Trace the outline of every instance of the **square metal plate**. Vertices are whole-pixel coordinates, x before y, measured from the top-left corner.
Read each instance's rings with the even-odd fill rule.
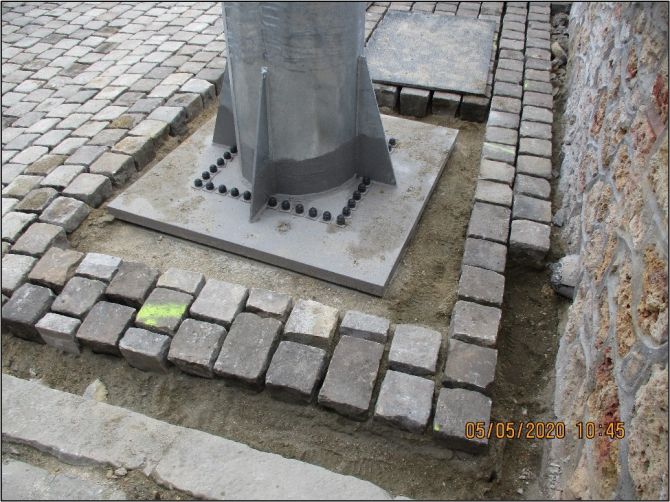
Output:
[[[462,17],[413,12],[388,11],[374,32],[365,49],[372,81],[404,86],[485,95],[495,28],[494,22]]]
[[[360,181],[355,178],[339,189],[318,195],[277,197],[280,203],[285,199],[290,201],[291,210],[266,208],[257,222],[249,223],[250,204],[239,197],[231,197],[230,190],[235,186],[241,194],[250,187],[240,174],[240,157],[234,156],[213,178],[215,185],[226,184],[226,194],[193,187],[193,180],[227,151],[226,147],[212,143],[214,119],[205,124],[108,205],[109,212],[120,219],[356,289],[381,296],[387,285],[451,152],[458,131],[404,119],[381,115],[387,137],[397,138],[397,146],[390,152],[398,185],[392,186],[373,182],[343,227],[333,223]],[[324,223],[321,215],[326,209],[332,213],[333,221]],[[319,212],[316,219],[309,218],[306,213],[313,205]],[[294,213],[298,202],[305,206],[305,214]]]

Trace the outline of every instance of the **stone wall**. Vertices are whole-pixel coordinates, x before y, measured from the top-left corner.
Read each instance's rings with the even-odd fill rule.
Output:
[[[668,250],[668,6],[664,3],[587,3],[573,3],[570,15],[570,47],[562,160],[559,187],[563,202],[558,213],[560,233],[568,254],[579,254],[581,276],[561,341],[556,366],[555,415],[573,430],[576,421],[592,421],[603,424],[619,421],[625,422],[625,440],[612,440],[604,436],[589,440],[572,437],[551,443],[547,476],[557,498],[668,498]]]

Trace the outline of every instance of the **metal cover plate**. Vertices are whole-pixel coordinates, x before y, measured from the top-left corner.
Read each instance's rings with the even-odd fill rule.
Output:
[[[230,188],[237,187],[241,194],[250,187],[240,174],[240,160],[236,155],[214,178],[215,185],[225,183],[229,193],[225,195],[193,187],[193,180],[228,149],[212,142],[214,118],[205,124],[108,205],[110,213],[123,220],[282,267],[379,296],[383,294],[439,176],[447,161],[458,131],[404,119],[381,115],[387,137],[397,138],[397,144],[391,154],[397,181],[397,187],[373,182],[344,227],[321,221],[323,210],[330,210],[334,220],[360,180],[353,179],[344,187],[327,193],[308,196],[289,197],[292,209],[298,202],[319,208],[319,219],[267,207],[257,222],[249,223],[249,203],[229,195]]]
[[[462,17],[430,14],[419,12],[388,11],[374,32],[367,45],[366,52],[372,80],[376,82],[434,90],[440,90],[483,95],[485,93],[493,44],[495,26],[493,22]]]

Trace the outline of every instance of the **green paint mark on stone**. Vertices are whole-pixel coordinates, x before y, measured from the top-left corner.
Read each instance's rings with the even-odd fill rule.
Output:
[[[150,326],[157,326],[159,319],[180,318],[184,315],[187,308],[187,304],[180,304],[172,303],[170,304],[145,304],[138,313],[137,318],[138,321]]]

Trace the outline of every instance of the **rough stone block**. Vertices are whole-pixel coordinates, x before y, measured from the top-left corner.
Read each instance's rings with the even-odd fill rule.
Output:
[[[91,165],[99,157],[109,149],[104,146],[93,146],[85,145],[77,149],[73,154],[69,156],[65,162],[65,164],[81,165],[87,167]]]
[[[520,122],[519,114],[492,110],[489,114],[488,119],[487,126],[498,127],[513,128],[515,129],[519,127],[519,120]]]
[[[482,149],[482,158],[512,164],[514,163],[516,156],[516,146],[484,142]]]
[[[399,372],[388,370],[384,378],[378,397],[374,415],[375,419],[399,428],[418,433],[423,432],[428,422],[431,413],[434,384],[432,380]]]
[[[47,313],[54,299],[54,295],[48,288],[27,283],[18,288],[9,299],[2,307],[2,316],[3,326],[17,336],[28,340],[42,343],[42,340],[35,326],[40,319]]]
[[[495,347],[497,343],[497,339],[501,315],[501,310],[497,308],[460,300],[458,300],[454,307],[449,328],[449,337],[466,342],[488,347]]]
[[[83,345],[89,346],[95,352],[106,353],[114,355],[120,355],[118,344],[123,334],[132,322],[136,311],[134,308],[105,301],[98,301],[91,310],[82,323],[76,335],[78,341]]]
[[[433,114],[454,117],[458,114],[461,101],[461,95],[459,94],[440,91],[434,91],[431,103],[431,109]]]
[[[520,194],[538,198],[548,200],[550,196],[551,190],[550,184],[546,179],[520,174],[516,177],[514,188],[515,194]]]
[[[197,295],[201,290],[205,283],[205,278],[203,274],[196,272],[174,268],[170,268],[160,276],[157,283],[157,287],[172,289],[186,293],[190,295]]]
[[[438,438],[445,441],[447,445],[451,448],[472,452],[478,452],[488,447],[488,439],[466,439],[465,435],[467,422],[482,422],[486,430],[490,421],[491,399],[477,392],[464,389],[452,389],[442,388],[439,393],[433,425],[433,434]]]
[[[95,280],[79,277],[72,277],[67,283],[61,292],[54,301],[52,307],[52,311],[73,317],[80,318],[84,317],[103,295],[106,285],[102,282]]]
[[[284,329],[285,337],[290,340],[327,349],[329,348],[332,342],[339,318],[339,313],[337,309],[322,304],[312,300],[306,300],[300,299],[295,305],[287,321]]]
[[[548,109],[530,106],[524,106],[522,116],[522,121],[538,122],[542,122],[548,124],[553,124],[553,113]]]
[[[461,102],[460,109],[460,116],[464,121],[485,122],[487,118],[487,114],[489,110],[489,98],[482,96],[464,95]]]
[[[220,351],[227,333],[226,329],[219,325],[190,319],[186,319],[181,325],[177,333],[172,340],[168,354],[168,360],[185,372],[207,378],[213,378],[213,366]]]
[[[31,175],[45,176],[51,173],[64,162],[66,156],[60,155],[45,155],[35,162],[29,165],[25,170],[24,174]]]
[[[519,71],[503,69],[498,69],[495,74],[495,79],[496,85],[500,82],[504,82],[513,84],[520,85],[523,79],[523,73]]]
[[[479,179],[504,183],[511,186],[514,180],[515,171],[514,167],[508,164],[488,159],[482,159],[480,165]]]
[[[322,349],[289,341],[282,341],[275,352],[266,375],[266,387],[273,396],[285,400],[309,403],[315,398],[318,386],[323,377],[327,361],[326,352]]]
[[[375,342],[348,336],[342,336],[335,348],[329,368],[318,396],[319,405],[330,408],[342,414],[355,419],[365,419],[369,411],[372,395],[377,378],[380,364],[384,349],[383,345]]]
[[[491,241],[473,238],[466,238],[465,247],[463,257],[463,264],[474,266],[501,273],[504,273],[505,269],[507,249],[505,245]]]
[[[476,201],[481,202],[499,205],[507,207],[511,207],[513,197],[512,190],[509,185],[485,180],[478,180],[476,185],[475,198]]]
[[[186,119],[186,114],[183,108],[179,107],[160,106],[153,111],[147,118],[147,120],[165,122],[170,128],[170,134],[175,135],[180,134],[184,131]]]
[[[518,83],[514,83],[503,81],[496,81],[494,89],[494,95],[506,97],[510,97],[520,99],[523,94],[523,90],[522,86]]]
[[[430,97],[430,91],[422,89],[418,89],[407,87],[403,87],[400,91],[400,113],[403,115],[407,115],[417,117],[423,117],[427,114],[428,104]]]
[[[15,210],[18,211],[34,213],[40,213],[58,196],[58,192],[52,188],[38,188],[31,191],[16,205]]]
[[[66,283],[72,277],[77,266],[84,256],[82,253],[72,250],[55,247],[51,247],[47,251],[37,262],[28,276],[29,280],[39,283],[56,290],[60,291]]]
[[[541,223],[551,223],[552,216],[551,211],[551,205],[550,201],[538,199],[533,197],[529,197],[525,195],[517,194],[514,199],[514,202],[512,214],[513,219],[522,219],[540,222]]]
[[[519,155],[517,161],[517,172],[520,174],[525,174],[543,178],[550,179],[552,175],[551,159],[523,155]]]
[[[147,165],[154,157],[155,153],[152,139],[147,136],[129,136],[114,145],[112,152],[128,155],[134,159],[137,169],[140,169]]]
[[[150,294],[137,314],[135,322],[137,326],[159,332],[164,334],[171,335],[177,330],[193,300],[192,296],[182,292],[164,288],[157,287]]]
[[[517,132],[515,129],[490,126],[487,126],[486,130],[485,139],[486,142],[502,144],[516,146],[517,142]]]
[[[521,112],[521,100],[516,98],[507,97],[499,96],[494,96],[491,101],[491,110],[509,113],[518,114]]]
[[[501,206],[476,202],[472,212],[467,232],[467,236],[489,240],[506,244],[509,232],[509,223],[511,214],[510,210]]]
[[[548,140],[552,140],[552,128],[551,124],[541,123],[543,122],[538,122],[522,121],[520,129],[520,134],[522,138],[526,137],[543,139]]]
[[[502,304],[505,280],[504,276],[492,271],[468,265],[463,265],[459,284],[458,295],[459,299],[470,300],[487,305],[498,306]]]
[[[431,375],[435,373],[437,361],[442,340],[441,334],[437,331],[416,325],[404,324],[396,325],[388,359],[389,367],[394,370],[419,375]]]
[[[58,197],[48,206],[40,216],[39,219],[42,222],[62,227],[65,232],[70,233],[77,229],[90,213],[90,207],[83,202],[79,200],[66,197]]]
[[[93,174],[103,175],[109,178],[115,186],[119,186],[124,184],[135,172],[135,164],[133,158],[127,155],[115,153],[105,153],[90,166],[90,173]]]
[[[510,257],[513,262],[538,268],[542,266],[542,263],[550,247],[550,234],[551,230],[549,225],[527,220],[513,220],[511,225],[510,244]]]
[[[549,70],[526,69],[525,74],[525,78],[529,80],[535,80],[545,82],[550,82],[550,76],[551,74]]]
[[[340,334],[350,336],[361,338],[384,344],[387,339],[390,326],[390,320],[377,316],[351,310],[346,312],[339,329]]]
[[[24,283],[26,282],[28,275],[37,261],[35,257],[15,254],[6,254],[2,259],[2,267],[1,288],[3,293],[9,296]]]
[[[123,337],[119,342],[119,348],[122,355],[125,358],[129,365],[144,371],[153,372],[167,372],[169,367],[167,356],[170,346],[171,339],[169,336],[148,331],[143,329],[131,327],[127,329]]]
[[[443,384],[447,387],[463,388],[477,391],[490,395],[494,383],[497,359],[497,350],[464,342],[454,339],[449,339],[447,355],[443,376]]]
[[[13,252],[19,254],[26,254],[34,256],[42,256],[50,246],[64,248],[68,248],[69,244],[67,237],[63,228],[59,226],[38,222],[32,224],[15,243],[12,248]]]
[[[107,282],[111,280],[116,273],[121,264],[121,259],[117,257],[98,253],[87,253],[77,269],[75,274],[82,276]]]
[[[552,273],[550,278],[550,282],[553,288],[557,293],[570,299],[573,299],[575,290],[579,282],[581,274],[580,257],[577,253],[563,257],[557,262],[551,265],[551,269]]]
[[[77,176],[85,171],[85,166],[65,164],[57,167],[42,180],[39,185],[43,186],[52,187],[61,190],[68,186]]]
[[[242,310],[248,295],[248,289],[243,286],[214,279],[209,279],[192,305],[190,309],[190,313],[192,317],[206,321],[220,324],[226,327],[230,326],[234,319]]]
[[[123,261],[114,277],[107,288],[106,295],[109,299],[124,304],[136,307],[141,307],[149,293],[156,283],[159,275],[158,271],[142,263],[137,262]]]
[[[2,206],[2,215],[3,217],[8,213],[14,209],[14,208],[17,204],[19,202],[18,199],[8,198],[2,198],[0,199]]]
[[[63,195],[80,200],[93,207],[97,207],[111,195],[112,189],[112,183],[107,177],[99,174],[82,173],[75,178],[63,191]]]
[[[26,227],[36,219],[38,215],[11,211],[2,217],[2,241],[15,242],[19,237]]]
[[[39,187],[39,185],[43,178],[41,176],[23,175],[18,175],[6,187],[2,189],[2,197],[11,197],[21,199],[27,195],[32,190]]]
[[[552,154],[552,146],[551,141],[542,139],[532,138],[521,138],[519,142],[519,155],[528,155],[546,158],[550,159]]]
[[[279,340],[282,325],[280,321],[270,318],[262,318],[254,314],[244,312],[238,314],[231,326],[214,366],[214,373],[223,377],[233,379],[255,388],[261,388],[273,353]]]
[[[208,106],[210,102],[214,101],[216,94],[216,87],[208,81],[197,78],[193,78],[185,82],[180,89],[180,92],[197,94],[201,97],[204,107]]]
[[[181,124],[176,125],[176,131],[184,131],[186,121],[191,120],[200,114],[203,109],[203,104],[200,95],[192,93],[181,93],[173,95],[165,104],[165,107],[172,108],[179,108],[184,110],[184,119]]]
[[[395,86],[375,83],[373,85],[375,92],[377,102],[380,109],[384,108],[390,110],[394,110],[398,104],[399,94],[399,88]]]
[[[79,354],[80,350],[79,345],[76,339],[76,333],[81,323],[81,320],[53,313],[47,313],[44,317],[43,316],[35,326],[43,341],[48,345],[68,353]]]
[[[246,310],[262,317],[271,317],[279,320],[283,322],[285,321],[292,307],[293,303],[292,298],[288,294],[276,292],[264,289],[256,288],[251,288],[249,294],[246,304]]]

